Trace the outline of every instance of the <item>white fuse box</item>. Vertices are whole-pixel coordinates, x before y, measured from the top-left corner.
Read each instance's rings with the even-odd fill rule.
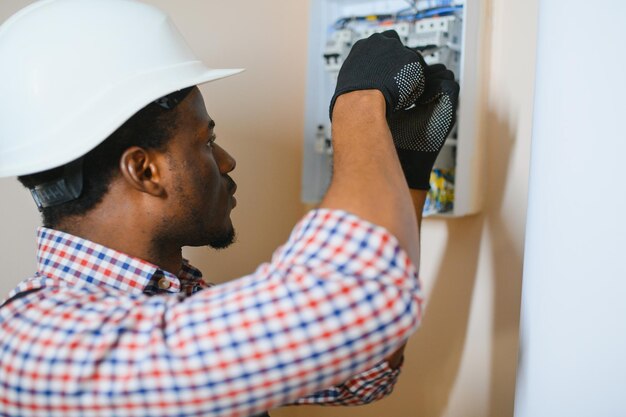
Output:
[[[332,145],[328,106],[334,90],[338,73],[353,44],[360,39],[391,29],[396,30],[404,44],[421,52],[428,64],[443,63],[454,72],[461,86],[457,123],[440,154],[431,177],[431,191],[424,211],[424,215],[461,216],[477,213],[481,206],[481,149],[478,134],[478,97],[480,76],[480,41],[479,20],[482,0],[419,0],[414,2],[401,0],[317,0],[312,3],[309,43],[309,54],[302,191],[303,202],[317,204],[325,193],[332,175]]]

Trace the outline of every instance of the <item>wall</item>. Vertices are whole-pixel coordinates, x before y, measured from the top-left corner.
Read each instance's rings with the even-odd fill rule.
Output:
[[[402,378],[393,396],[375,405],[355,409],[327,408],[287,408],[271,413],[275,416],[307,417],[360,416],[506,417],[512,415],[517,351],[519,310],[533,88],[537,1],[486,0],[484,82],[482,129],[487,163],[484,183],[486,206],[482,215],[456,220],[425,220],[423,227],[423,274],[431,297],[423,326],[409,344]],[[249,272],[283,241],[303,210],[298,202],[303,121],[304,86],[306,62],[307,2],[281,0],[228,2],[183,0],[176,1],[151,0],[171,14],[196,51],[213,67],[248,67],[246,74],[202,87],[210,114],[218,121],[220,141],[237,157],[238,205],[233,215],[239,231],[239,243],[217,254],[200,248],[186,252],[200,266],[211,280],[220,281]],[[1,209],[0,268],[3,278],[0,289],[4,293],[32,271],[33,234],[38,218],[28,195],[11,180],[0,180]],[[0,5],[1,20],[30,1],[5,0]]]
[[[626,193],[623,185],[626,179],[623,161],[626,148],[623,131],[626,82],[621,73],[597,77],[598,67],[624,68],[626,56],[612,52],[620,49],[626,36],[626,4],[620,0],[601,0],[594,2],[594,13],[591,19],[584,0],[556,0],[541,3],[538,51],[537,84],[532,150],[522,316],[522,349],[517,388],[516,417],[585,416],[609,417],[626,415],[626,359],[626,302],[626,265],[623,258],[626,245]],[[580,51],[594,51],[592,59]],[[611,56],[610,63],[596,58]]]

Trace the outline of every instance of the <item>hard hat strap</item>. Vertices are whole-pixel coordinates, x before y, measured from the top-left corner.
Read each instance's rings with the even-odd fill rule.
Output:
[[[55,181],[40,184],[30,189],[31,194],[37,205],[40,212],[45,208],[62,204],[79,198],[82,192],[83,186],[83,157],[69,163],[64,166],[63,177]]]
[[[31,194],[40,212],[45,208],[60,205],[79,198],[82,192],[83,186],[83,156],[65,165],[63,171],[63,175],[60,179],[40,184],[30,189]],[[155,104],[166,110],[172,110],[192,91],[193,87],[189,87],[169,94],[154,101]]]
[[[177,91],[171,93],[154,101],[154,103],[167,110],[171,110],[175,108],[179,103],[183,101],[188,94],[192,91],[193,87],[189,87],[184,89]]]

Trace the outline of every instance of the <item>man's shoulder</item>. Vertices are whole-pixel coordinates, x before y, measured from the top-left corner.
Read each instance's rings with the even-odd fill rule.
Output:
[[[52,283],[50,278],[36,274],[36,275],[23,280],[7,295],[7,297],[0,301],[0,307],[3,307],[8,304],[12,301],[16,299],[21,298],[28,294],[35,292],[43,288]]]
[[[120,291],[102,286],[75,283],[73,284],[67,281],[56,279],[41,274],[37,274],[22,281],[8,294],[6,298],[0,301],[0,308],[4,309],[18,300],[21,300],[22,307],[26,307],[30,304],[45,300],[52,301],[52,304],[59,305],[69,302],[73,300],[78,303],[102,301],[108,298],[125,298],[137,296],[137,294],[124,294]]]

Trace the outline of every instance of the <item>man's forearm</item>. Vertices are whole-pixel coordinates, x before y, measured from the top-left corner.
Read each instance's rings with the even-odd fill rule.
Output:
[[[413,204],[415,211],[416,221],[417,219],[418,228],[421,233],[421,224],[424,204],[427,196],[427,191],[423,190],[410,189],[410,193]],[[406,344],[404,344],[386,359],[391,369],[398,369],[401,365],[403,360]]]
[[[401,245],[417,266],[419,249],[419,238],[417,220],[406,182],[402,172],[385,117],[385,101],[383,96],[378,90],[366,90],[343,94],[337,99],[333,113],[333,130],[334,164],[333,179],[327,194],[322,202],[321,207],[346,210],[366,220],[384,227],[397,237]]]

